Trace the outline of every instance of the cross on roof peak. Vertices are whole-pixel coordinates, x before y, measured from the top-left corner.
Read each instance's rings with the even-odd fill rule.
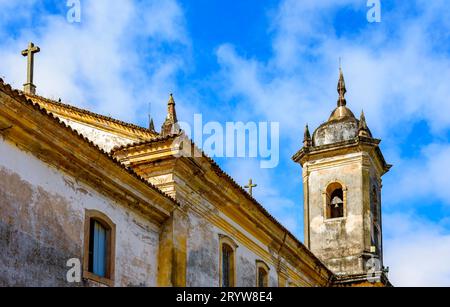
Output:
[[[34,43],[30,42],[27,49],[24,50],[20,53],[25,57],[27,57],[27,81],[24,85],[24,92],[29,94],[33,94],[33,96],[36,92],[36,87],[33,83],[34,73],[34,54],[40,52],[40,48],[39,47],[34,45]]]
[[[243,188],[249,189],[248,190],[249,193],[252,197],[253,195],[253,188],[257,187],[259,185],[253,184],[253,181],[250,177],[249,182],[250,183]]]

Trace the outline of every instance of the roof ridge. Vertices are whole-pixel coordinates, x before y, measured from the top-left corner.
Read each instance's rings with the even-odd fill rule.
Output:
[[[160,135],[156,137],[149,140],[138,141],[133,143],[123,145],[115,146],[115,147],[111,149],[111,154],[118,151],[148,144],[153,143],[164,141],[168,140],[169,139],[181,136],[183,134],[170,134],[172,135],[168,135],[164,136]]]
[[[180,206],[179,202],[171,196],[167,194],[151,183],[146,180],[141,176],[136,173],[132,168],[129,168],[117,159],[102,149],[97,145],[75,129],[74,129],[59,119],[57,116],[40,105],[27,98],[25,94],[21,91],[12,88],[10,84],[5,83],[1,77],[0,79],[0,90],[2,90],[7,94],[14,98],[23,100],[20,102],[30,106],[57,123],[70,132],[78,137],[105,156],[114,163],[119,166],[125,171],[137,179],[144,183],[153,190],[163,196],[167,198],[171,201]]]
[[[29,94],[24,92],[20,90],[15,90],[17,91],[26,97],[31,99],[33,98],[38,99],[45,102],[79,113],[91,116],[97,118],[116,123],[116,124],[143,132],[150,134],[154,134],[149,129],[130,123],[108,116],[85,109],[61,102],[42,96],[34,94]]]

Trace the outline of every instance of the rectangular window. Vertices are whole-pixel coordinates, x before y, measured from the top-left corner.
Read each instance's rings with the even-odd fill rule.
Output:
[[[228,247],[224,245],[223,247],[222,254],[223,252],[222,257],[223,261],[222,265],[223,273],[222,271],[223,277],[223,281],[222,283],[223,287],[230,287],[230,278],[229,274],[230,270],[230,259],[231,255],[230,251]]]
[[[91,219],[91,223],[90,228],[91,230],[89,246],[89,254],[90,258],[89,265],[89,271],[96,275],[100,277],[106,277],[107,269],[107,242],[108,230],[99,223],[98,221]]]
[[[259,287],[268,287],[269,283],[269,270],[270,270],[266,263],[260,260],[257,260],[256,263],[256,286]]]
[[[259,268],[258,273],[258,287],[267,287],[266,281],[267,277],[267,274],[265,270],[261,268]]]
[[[219,263],[219,285],[222,287],[235,287],[235,252],[238,246],[229,238],[223,235],[219,235],[220,240],[219,249],[220,256]]]
[[[95,210],[86,210],[85,223],[84,252],[83,267],[84,267],[83,278],[110,286],[114,286],[115,250],[115,234],[116,226],[107,216],[100,212]]]

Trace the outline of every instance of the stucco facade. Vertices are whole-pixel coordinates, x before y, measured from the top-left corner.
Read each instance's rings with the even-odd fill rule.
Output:
[[[120,225],[117,233],[115,282],[116,286],[156,286],[157,261],[160,228],[141,215],[131,211],[113,199],[105,197],[87,185],[78,182],[74,177],[63,174],[56,169],[44,164],[32,155],[19,150],[0,139],[0,174],[2,181],[0,188],[0,229],[0,258],[1,265],[0,286],[60,286],[71,285],[66,281],[67,261],[72,258],[82,259],[83,234],[85,210],[98,210],[107,215],[116,225]]]

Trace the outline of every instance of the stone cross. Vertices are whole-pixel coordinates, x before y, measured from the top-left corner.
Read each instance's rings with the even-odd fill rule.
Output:
[[[31,42],[30,42],[27,49],[26,49],[22,51],[22,55],[27,58],[27,83],[24,84],[24,92],[29,94],[33,94],[33,96],[36,92],[36,87],[33,83],[34,65],[34,54],[40,52],[40,47],[36,46]]]
[[[244,187],[249,190],[249,193],[252,197],[253,195],[252,196],[253,189],[254,187],[258,187],[257,186],[255,183],[254,185],[252,179],[250,179],[249,182],[249,184]]]

